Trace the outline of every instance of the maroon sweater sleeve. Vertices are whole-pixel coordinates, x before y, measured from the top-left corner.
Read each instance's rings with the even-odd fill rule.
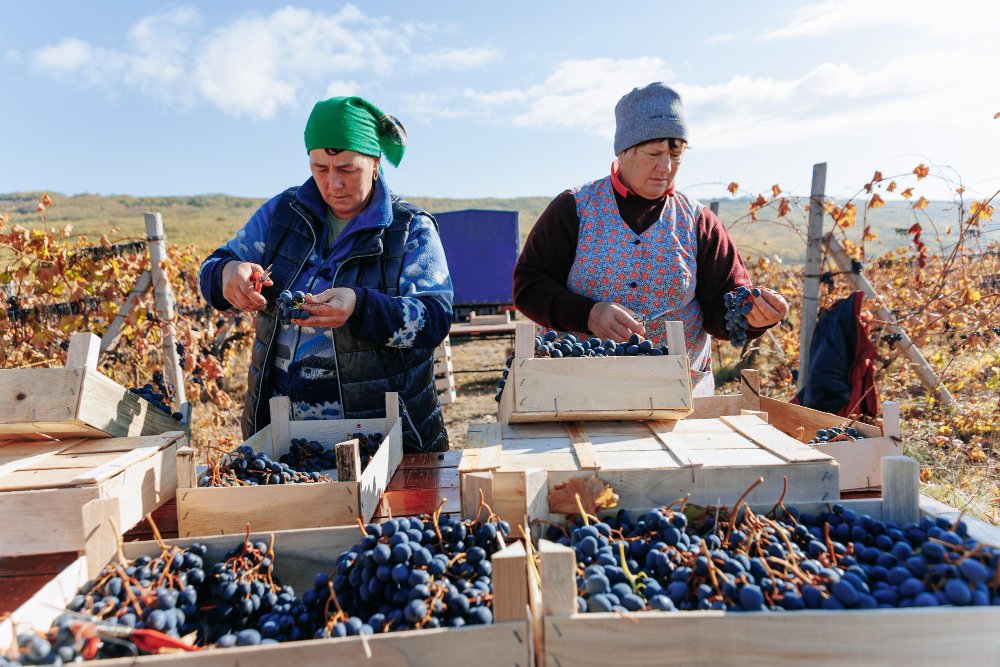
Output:
[[[580,226],[575,199],[568,189],[554,199],[541,215],[529,234],[513,272],[513,300],[516,308],[532,320],[544,326],[563,331],[586,332],[589,315],[595,301],[574,293],[565,286],[574,261]]]
[[[697,227],[698,245],[696,298],[702,308],[704,328],[711,336],[728,341],[730,337],[725,328],[725,308],[723,295],[741,286],[748,286],[752,284],[743,260],[724,225],[708,207],[703,207],[700,212]],[[765,330],[750,327],[747,332],[748,339],[754,339],[762,335]]]

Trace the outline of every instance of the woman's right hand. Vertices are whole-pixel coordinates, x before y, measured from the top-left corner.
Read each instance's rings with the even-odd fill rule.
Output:
[[[250,262],[229,261],[223,268],[222,278],[223,294],[226,300],[234,307],[241,310],[253,312],[261,310],[267,305],[266,299],[256,290],[254,281],[264,274],[264,270],[260,265]],[[270,285],[271,281],[267,279],[263,284]]]
[[[633,332],[645,336],[645,326],[637,320],[634,312],[618,303],[598,302],[592,308],[588,317],[588,329],[594,335],[603,339],[609,339],[619,342],[625,342]]]

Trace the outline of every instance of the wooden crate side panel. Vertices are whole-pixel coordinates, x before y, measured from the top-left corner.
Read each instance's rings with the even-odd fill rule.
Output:
[[[11,611],[11,616],[0,623],[0,646],[7,647],[13,645],[19,629],[48,629],[55,617],[76,594],[77,590],[87,581],[87,558],[82,556],[75,560],[41,588],[28,600],[16,609],[12,610],[0,608],[0,611]]]
[[[86,369],[76,368],[55,368],[51,369],[16,369],[0,370],[0,433],[11,433],[30,432],[32,424],[62,424],[75,419]]]
[[[554,412],[609,412],[609,401],[615,410],[655,412],[661,410],[691,412],[690,377],[683,358],[678,356],[659,357],[564,359],[517,359],[513,362],[508,382],[516,385],[517,411],[539,413]]]
[[[994,665],[1000,663],[1000,608],[923,608],[836,612],[804,611],[781,614],[761,613],[728,614],[723,612],[640,613],[621,618],[608,614],[580,614],[569,617],[545,618],[545,638],[548,666],[557,667],[567,665],[605,667],[627,654],[629,666],[711,665],[772,667],[776,665],[881,667],[956,665]]]
[[[700,505],[733,504],[758,477],[764,477],[764,481],[749,494],[747,503],[771,506],[781,496],[785,474],[789,477],[784,503],[790,506],[801,502],[820,501],[833,502],[839,498],[837,466],[833,463],[811,463],[733,468],[690,467],[660,470],[598,471],[598,476],[612,485],[619,497],[619,507],[632,508],[646,508],[663,506],[691,493],[689,502]],[[591,473],[576,471],[548,471],[548,487],[551,492],[556,485],[575,477],[580,478],[589,477]],[[494,502],[497,502],[497,493],[494,489]]]
[[[817,430],[843,425],[847,420],[840,416],[789,403],[776,399],[761,396],[761,410],[768,413],[769,417],[768,422],[792,437],[798,438],[798,429],[803,427],[804,443],[813,438]],[[853,426],[866,437],[879,437],[883,435],[879,428],[858,422]]]
[[[389,433],[385,433],[383,441],[375,455],[371,459],[360,480],[360,506],[361,518],[367,523],[375,513],[382,496],[391,479],[402,460],[402,423],[398,419]]]
[[[840,467],[841,491],[862,491],[882,488],[882,457],[902,455],[902,446],[886,436],[861,440],[817,444],[815,449],[836,459]]]
[[[153,511],[175,496],[178,485],[176,449],[178,442],[176,441],[152,455],[128,467],[100,484],[100,498],[118,498],[120,502],[118,530],[123,533],[141,521],[145,515]]]
[[[277,664],[299,667],[325,667],[332,664],[361,665],[368,667],[437,667],[469,663],[470,650],[482,658],[479,664],[500,665],[514,667],[530,667],[532,660],[530,629],[526,620],[489,625],[452,629],[428,629],[376,635],[362,639],[357,637],[300,641],[263,646],[255,646],[181,654],[101,661],[109,667],[122,667],[130,665],[212,667],[273,667]]]
[[[97,486],[74,488],[0,492],[0,516],[4,517],[0,524],[0,555],[13,556],[74,551],[82,548],[84,543],[83,529],[80,512],[84,504],[101,496]]]
[[[77,416],[79,420],[112,436],[138,436],[159,434],[184,428],[180,423],[151,404],[97,371],[90,370],[84,375]]]
[[[693,409],[688,419],[715,419],[722,416],[739,415],[741,410],[742,398],[739,394],[733,395],[722,395],[706,397],[693,397]]]
[[[282,530],[328,526],[342,526],[354,524],[359,514],[358,482],[330,483],[182,489],[177,493],[178,531],[182,537],[202,535],[239,534],[245,532],[247,522],[254,531]]]

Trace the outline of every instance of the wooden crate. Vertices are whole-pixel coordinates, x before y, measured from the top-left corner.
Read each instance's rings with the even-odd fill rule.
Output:
[[[679,419],[688,415],[692,410],[691,380],[687,355],[586,358],[535,358],[535,325],[530,322],[518,322],[515,334],[515,352],[501,397],[498,412],[498,421],[505,424],[513,423],[575,420],[579,421],[641,419]],[[669,350],[686,350],[681,323],[671,321],[666,325]]]
[[[450,342],[450,336],[446,336],[444,340],[434,351],[434,366],[435,384],[440,404],[445,405],[453,403],[457,398]]]
[[[431,666],[467,664],[471,649],[480,657],[480,664],[528,667],[534,663],[534,605],[539,598],[535,579],[530,577],[524,544],[515,542],[493,556],[493,610],[495,621],[492,625],[419,630],[335,639],[312,639],[272,645],[178,653],[123,659],[104,660],[99,664],[114,667],[125,665],[161,665],[239,667],[272,667],[276,664],[319,667],[334,664],[353,664],[377,666]],[[317,572],[332,572],[338,555],[356,544],[360,536],[356,527],[291,530],[274,532],[275,576],[301,593],[310,588]],[[10,646],[18,628],[46,629],[89,577],[93,577],[101,567],[94,568],[90,561],[107,562],[107,554],[86,553],[64,570],[0,624],[0,646]],[[242,541],[242,535],[167,540],[168,544],[184,546],[197,542],[208,546],[208,560],[216,560]],[[135,542],[122,545],[127,558],[161,553],[155,542]],[[269,542],[271,534],[255,533],[250,539]]]
[[[872,610],[763,612],[687,611],[670,613],[647,611],[624,615],[581,613],[576,612],[575,553],[569,548],[542,540],[539,548],[542,574],[543,638],[544,654],[538,664],[554,667],[616,664],[626,655],[630,666],[718,665],[771,667],[775,665],[831,665],[861,667],[884,666],[1000,665],[1000,607],[934,607]],[[840,501],[844,506],[876,518],[915,520],[921,514],[957,518],[958,511],[920,496],[916,462],[901,456],[886,459],[886,475],[898,478],[900,493],[887,493],[886,499]],[[1000,545],[1000,529],[967,518],[971,535],[985,543]],[[826,507],[796,503],[804,511],[819,511]]]
[[[765,480],[749,494],[749,502],[774,502],[781,494],[787,477],[786,502],[839,499],[838,464],[831,457],[797,441],[762,421],[756,414],[709,419],[688,419],[676,421],[582,422],[530,424],[471,424],[460,469],[463,512],[474,512],[482,495],[495,511],[514,525],[524,523],[524,518],[551,520],[547,497],[554,487],[572,478],[586,478],[595,475],[613,485],[623,507],[652,507],[669,503],[690,493],[690,503],[701,504],[733,503],[760,476]]]
[[[755,411],[766,421],[781,431],[804,443],[813,438],[818,429],[844,425],[848,421],[840,416],[815,410],[776,399],[761,396],[758,371],[748,370],[742,373],[740,394],[695,398],[691,417],[716,417],[741,414],[743,410]],[[902,442],[898,403],[886,400],[883,404],[883,428],[861,423],[852,425],[865,436],[864,440],[823,443],[812,445],[816,450],[835,458],[840,465],[841,492],[878,491],[882,486],[882,457],[902,455]]]
[[[290,421],[290,402],[286,396],[271,399],[272,423],[245,442],[255,450],[265,452],[274,460],[288,452],[293,438],[303,438],[329,445],[345,441],[351,432],[382,433],[384,440],[364,471],[357,475],[358,463],[354,470],[326,471],[337,481],[320,483],[227,487],[198,487],[193,450],[179,452],[179,486],[177,496],[178,532],[181,537],[190,536],[243,533],[248,522],[257,530],[274,530],[352,525],[360,518],[367,523],[373,516],[383,493],[402,459],[402,430],[396,393],[386,393],[386,419]]]
[[[83,549],[95,523],[109,519],[119,535],[137,524],[143,517],[174,497],[177,486],[176,449],[188,443],[184,432],[175,431],[159,435],[122,438],[76,439],[42,442],[0,441],[0,550],[0,557],[71,551]],[[106,517],[90,513],[86,508],[90,500],[122,498],[121,506]]]
[[[0,369],[0,436],[42,434],[56,438],[154,435],[188,428],[171,417],[96,370],[101,339],[91,333],[73,333],[71,339],[66,368]]]

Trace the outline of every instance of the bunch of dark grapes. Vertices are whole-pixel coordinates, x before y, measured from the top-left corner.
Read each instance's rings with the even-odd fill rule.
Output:
[[[499,548],[497,536],[509,534],[509,525],[502,521],[471,522],[442,515],[435,521],[434,517],[392,519],[381,524],[368,524],[363,540],[339,556],[333,573],[317,575],[312,589],[303,593],[303,600],[317,628],[315,637],[339,637],[424,628],[457,627],[492,623],[492,556]]]
[[[79,621],[70,614],[61,614],[47,633],[22,632],[16,636],[16,655],[6,655],[0,652],[0,667],[11,667],[25,665],[58,665],[85,660],[82,654],[84,644],[71,629]]]
[[[632,612],[651,609],[663,611],[708,609],[734,611],[822,609],[827,610],[935,606],[1000,605],[1000,588],[994,575],[1000,562],[1000,550],[982,545],[968,535],[965,524],[924,517],[920,522],[905,525],[880,521],[835,504],[828,512],[813,516],[790,509],[779,519],[742,511],[741,521],[714,520],[714,513],[703,514],[700,525],[692,525],[684,513],[664,508],[645,513],[635,522],[626,510],[606,522],[573,525],[567,538],[554,526],[548,536],[576,550],[578,606],[580,612]]]
[[[336,449],[322,444],[317,441],[308,441],[304,438],[291,440],[291,445],[288,452],[279,457],[280,462],[286,464],[292,469],[306,473],[319,472],[336,468]],[[346,439],[357,439],[359,443],[359,452],[363,472],[383,441],[382,433],[364,433],[358,432],[347,435]]]
[[[746,333],[748,326],[747,316],[753,308],[753,299],[761,295],[761,291],[758,287],[752,289],[742,285],[734,291],[724,294],[724,304],[726,309],[725,320],[725,328],[729,332],[731,344],[736,347],[742,347],[747,341]]]
[[[182,421],[184,416],[182,413],[172,411],[171,407],[165,402],[166,396],[164,393],[160,393],[155,390],[152,384],[148,383],[141,387],[129,388],[130,392],[135,394],[144,399],[166,414],[172,416],[175,420]]]
[[[826,429],[818,429],[814,438],[810,440],[808,444],[815,444],[829,442],[854,441],[864,439],[864,435],[852,427],[843,427],[839,426]]]
[[[210,593],[214,604],[206,613],[205,643],[211,643],[221,648],[292,641],[310,637],[312,632],[306,608],[290,586],[279,586],[272,577],[273,554],[266,543],[246,541],[226,554],[223,560],[210,569]]]
[[[331,478],[316,471],[302,472],[294,469],[287,463],[272,460],[265,452],[256,452],[248,445],[241,445],[233,451],[226,454],[218,461],[210,462],[208,469],[199,479],[199,487],[219,487],[257,485],[328,482]]]
[[[302,307],[305,302],[305,293],[301,291],[292,292],[288,290],[284,290],[279,295],[277,299],[277,313],[279,321],[285,325],[290,325],[292,319],[308,319],[310,313]]]
[[[549,331],[543,335],[535,336],[535,349],[536,357],[562,358],[579,357],[644,356],[662,356],[670,353],[666,345],[654,346],[653,342],[635,333],[631,334],[627,342],[617,343],[611,339],[589,338],[578,338],[572,334],[559,334],[554,331]],[[513,357],[508,357],[501,379],[497,383],[495,398],[499,403]]]

